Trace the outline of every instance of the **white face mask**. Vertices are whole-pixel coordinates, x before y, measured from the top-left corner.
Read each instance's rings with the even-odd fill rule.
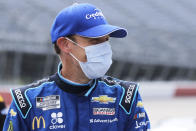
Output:
[[[108,41],[106,41],[102,43],[94,45],[83,47],[82,47],[75,42],[69,39],[67,40],[69,40],[85,50],[86,55],[87,59],[87,62],[83,62],[79,61],[71,52],[70,54],[74,59],[78,61],[82,70],[86,76],[90,79],[98,78],[104,76],[106,72],[107,72],[110,67],[112,63],[112,52],[111,47]]]

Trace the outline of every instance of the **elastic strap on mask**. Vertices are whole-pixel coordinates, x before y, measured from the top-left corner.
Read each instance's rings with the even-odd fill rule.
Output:
[[[77,43],[67,37],[64,37],[76,45],[80,47],[85,50],[84,48]],[[68,53],[77,61],[80,62],[72,53]]]
[[[74,41],[68,38],[68,37],[64,37],[76,45],[82,48],[83,50],[84,48]]]
[[[72,53],[68,53],[77,61],[80,62]]]

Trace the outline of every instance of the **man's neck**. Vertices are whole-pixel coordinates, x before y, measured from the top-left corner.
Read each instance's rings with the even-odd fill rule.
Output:
[[[65,78],[73,82],[81,84],[87,84],[90,80],[85,76],[83,72],[77,68],[73,68],[73,67],[70,68],[64,65],[61,70],[61,75]]]

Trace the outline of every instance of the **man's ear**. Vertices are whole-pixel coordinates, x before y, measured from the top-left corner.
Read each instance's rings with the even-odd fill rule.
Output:
[[[62,37],[61,37],[57,39],[57,44],[61,51],[65,52],[66,53],[70,53],[71,52],[70,43],[66,38]]]

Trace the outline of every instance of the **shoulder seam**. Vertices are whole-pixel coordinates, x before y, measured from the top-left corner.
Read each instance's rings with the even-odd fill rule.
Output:
[[[120,85],[122,89],[123,91],[123,92],[121,96],[120,102],[119,104],[121,107],[125,112],[125,113],[129,115],[131,113],[133,104],[135,99],[137,98],[135,98],[138,91],[139,85],[136,83],[130,82],[126,82],[129,83],[129,86],[124,87],[121,83]]]
[[[26,91],[30,91],[29,90],[41,87],[42,84],[43,86],[43,84],[52,82],[54,81],[45,81],[41,83],[40,83],[35,86],[36,85],[32,86],[32,84],[19,88],[14,89],[10,89],[13,100],[17,108],[22,116],[23,119],[27,119],[26,118],[29,112],[32,107],[32,105],[29,99],[29,98],[26,93],[28,92]]]

